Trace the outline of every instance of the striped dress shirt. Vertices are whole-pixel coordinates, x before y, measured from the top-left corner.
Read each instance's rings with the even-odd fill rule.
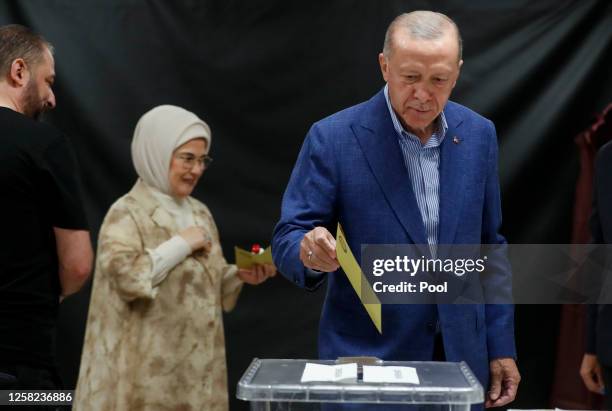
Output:
[[[424,146],[418,137],[404,129],[392,107],[389,97],[387,85],[385,86],[384,93],[393,124],[397,133],[404,160],[424,225],[426,231],[428,243],[434,255],[438,239],[439,213],[439,193],[440,183],[439,176],[440,154],[440,147],[448,128],[443,111],[436,121],[436,126],[432,135]]]

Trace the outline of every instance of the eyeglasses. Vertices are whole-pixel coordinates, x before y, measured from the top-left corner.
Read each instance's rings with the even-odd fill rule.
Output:
[[[196,163],[201,166],[205,169],[209,167],[213,160],[213,158],[207,155],[198,158],[191,154],[180,154],[174,157],[180,161],[184,169],[192,169]]]

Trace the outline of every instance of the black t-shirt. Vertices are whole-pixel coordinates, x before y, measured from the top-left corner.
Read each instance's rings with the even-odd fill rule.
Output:
[[[60,291],[57,254],[53,227],[69,229],[88,229],[80,195],[79,172],[74,154],[66,137],[50,125],[35,121],[10,109],[0,107],[0,280],[0,364],[27,364],[45,366],[54,366],[55,337]]]

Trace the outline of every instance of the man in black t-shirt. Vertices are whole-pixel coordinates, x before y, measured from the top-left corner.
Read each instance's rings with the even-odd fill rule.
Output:
[[[93,256],[89,234],[80,195],[79,174],[74,154],[66,137],[50,125],[36,121],[44,111],[55,107],[55,98],[52,88],[55,76],[52,46],[41,36],[21,25],[0,26],[0,188],[2,195],[0,206],[0,389],[57,389],[61,387],[54,358],[56,325],[60,298],[78,291],[90,275]]]

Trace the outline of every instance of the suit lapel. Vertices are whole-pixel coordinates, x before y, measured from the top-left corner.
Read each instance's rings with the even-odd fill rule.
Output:
[[[441,145],[440,156],[440,170],[439,229],[438,244],[450,244],[454,243],[455,236],[460,215],[463,204],[463,194],[465,191],[465,180],[464,175],[461,171],[465,166],[464,162],[465,152],[468,148],[468,143],[463,141],[467,136],[462,134],[461,123],[461,119],[453,108],[448,105],[444,112],[448,126],[446,135]]]
[[[370,167],[390,206],[400,223],[414,244],[427,244],[425,229],[412,187],[408,172],[406,168],[396,132],[393,126],[383,92],[381,91],[368,102],[370,106],[366,112],[361,124],[353,126],[353,131]]]

